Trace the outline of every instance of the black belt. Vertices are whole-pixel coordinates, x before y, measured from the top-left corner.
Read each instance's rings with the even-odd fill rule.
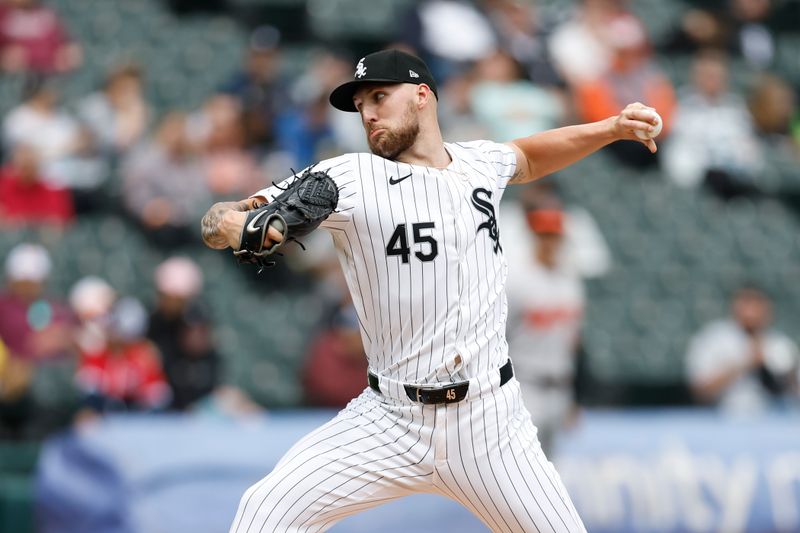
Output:
[[[464,399],[467,393],[469,385],[469,381],[463,381],[461,382],[448,384],[443,386],[431,387],[418,387],[411,385],[404,385],[405,390],[409,398],[413,401],[425,404],[453,403],[458,402]],[[499,369],[500,379],[500,386],[506,384],[513,376],[513,367],[510,359]],[[379,377],[370,371],[368,375],[369,386],[378,393],[381,393],[379,385]]]

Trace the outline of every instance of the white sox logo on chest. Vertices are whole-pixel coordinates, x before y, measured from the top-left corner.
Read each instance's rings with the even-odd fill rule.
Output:
[[[482,229],[486,229],[490,238],[494,241],[494,245],[493,250],[495,254],[502,250],[499,240],[499,230],[496,219],[494,207],[491,201],[492,196],[492,192],[483,188],[477,188],[473,190],[471,197],[471,202],[476,209],[489,218],[477,227],[476,234]],[[486,198],[481,198],[482,194]]]

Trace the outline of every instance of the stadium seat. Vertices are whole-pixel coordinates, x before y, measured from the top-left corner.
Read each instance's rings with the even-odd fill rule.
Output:
[[[397,17],[404,8],[411,5],[410,0],[308,0],[309,22],[313,32],[319,37],[325,39],[374,38],[379,37],[391,39],[397,32]]]
[[[20,474],[28,474],[32,473],[35,467],[39,452],[40,444],[36,442],[17,441],[5,440],[0,442],[0,473],[5,474],[15,473]]]
[[[674,0],[666,2],[659,0],[640,0],[630,4],[630,8],[642,21],[646,27],[649,38],[654,43],[659,45],[679,23],[686,6],[681,0]]]
[[[796,33],[782,35],[779,39],[776,47],[777,51],[776,66],[778,71],[790,81],[796,85],[800,82],[800,35]]]
[[[27,475],[1,475],[0,480],[0,531],[18,533],[31,533],[35,531],[34,522],[33,479]]]

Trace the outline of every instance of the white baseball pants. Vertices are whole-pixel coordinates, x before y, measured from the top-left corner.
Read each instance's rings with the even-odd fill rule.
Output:
[[[528,413],[522,404],[518,380],[512,379],[502,387],[480,390],[458,403],[431,405],[417,404],[399,394],[391,398],[367,389],[329,422],[301,439],[283,457],[272,472],[244,492],[230,533],[321,532],[347,516],[413,493],[434,493],[443,495],[463,504],[494,532],[585,532],[584,527],[557,473],[542,451]]]

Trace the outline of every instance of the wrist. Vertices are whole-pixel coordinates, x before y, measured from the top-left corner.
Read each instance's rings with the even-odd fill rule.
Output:
[[[229,246],[238,249],[241,239],[241,235],[247,215],[244,212],[231,210],[226,212],[225,212],[222,218],[221,228],[222,234],[225,238]]]
[[[608,144],[624,138],[618,128],[619,115],[615,115],[599,122],[600,130],[599,134]]]

